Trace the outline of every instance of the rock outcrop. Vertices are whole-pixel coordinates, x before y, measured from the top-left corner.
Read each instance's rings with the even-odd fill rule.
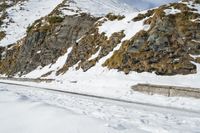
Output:
[[[192,62],[198,62],[191,55],[200,55],[200,24],[198,20],[200,18],[200,14],[194,11],[198,10],[194,8],[189,8],[187,4],[183,3],[176,3],[172,4],[160,7],[160,8],[149,11],[145,14],[139,14],[138,17],[134,18],[133,21],[137,21],[149,17],[144,23],[150,25],[149,31],[141,31],[134,36],[131,40],[125,42],[121,48],[108,60],[105,62],[105,66],[107,66],[111,69],[117,69],[126,73],[133,71],[142,72],[155,72],[156,74],[163,75],[188,74],[196,73],[196,65]],[[169,9],[175,9],[179,11],[178,13],[168,14],[165,12]]]
[[[76,41],[89,31],[91,27],[97,19],[91,16],[86,14],[82,14],[79,16],[68,16],[62,17],[55,15],[56,11],[48,16],[37,21],[31,26],[27,29],[27,36],[22,40],[16,44],[13,45],[6,48],[0,62],[0,72],[4,74],[12,76],[17,73],[21,75],[25,74],[35,69],[39,66],[45,66],[49,64],[53,63],[62,55],[66,52],[68,48],[76,45]]]
[[[175,3],[159,7],[159,8],[150,10],[132,19],[135,22],[145,20],[143,25],[149,25],[150,29],[140,31],[129,40],[121,41],[125,36],[124,30],[112,34],[109,38],[103,33],[99,33],[98,27],[106,21],[122,20],[126,17],[109,14],[101,19],[93,17],[88,14],[82,13],[78,15],[64,16],[60,15],[60,12],[57,7],[51,14],[37,21],[27,29],[27,36],[17,43],[7,47],[0,48],[1,55],[0,66],[0,73],[12,76],[16,74],[23,75],[28,73],[40,66],[44,67],[46,65],[55,63],[58,58],[65,53],[69,47],[73,47],[69,55],[63,68],[57,71],[57,74],[64,73],[72,66],[77,65],[76,69],[82,69],[86,71],[95,66],[98,61],[109,54],[118,44],[122,43],[122,44],[119,50],[115,51],[111,58],[110,58],[103,63],[103,66],[125,72],[127,74],[132,71],[141,72],[154,72],[159,75],[193,74],[197,72],[195,62],[200,64],[200,57],[195,58],[193,57],[200,54],[200,12],[194,7],[200,2],[197,0],[195,1],[185,1],[181,3]],[[48,73],[43,76],[46,76],[51,73]],[[96,54],[93,58],[91,57]]]

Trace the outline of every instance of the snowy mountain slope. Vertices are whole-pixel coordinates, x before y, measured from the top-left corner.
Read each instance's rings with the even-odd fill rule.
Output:
[[[7,18],[3,20],[4,23],[0,29],[0,30],[5,32],[6,36],[1,40],[0,41],[0,46],[6,46],[10,44],[12,44],[25,37],[27,28],[30,25],[36,20],[49,14],[56,6],[62,2],[62,0],[27,0],[29,1],[21,2],[20,2],[14,6],[11,7],[6,10],[7,14]]]
[[[199,99],[176,97],[167,97],[155,95],[151,96],[136,92],[130,88],[139,83],[200,88],[200,81],[200,0],[193,0],[168,4],[152,9],[139,12],[135,12],[135,6],[131,7],[120,3],[125,1],[114,0],[106,1],[101,0],[97,1],[89,0],[51,1],[50,4],[43,0],[37,1],[30,0],[7,9],[11,21],[4,28],[5,32],[11,34],[6,36],[8,41],[2,40],[0,45],[5,47],[0,47],[0,77],[10,77],[19,78],[18,81],[5,81],[8,82],[29,85],[64,91],[68,91],[118,99],[123,99],[140,103],[145,103],[164,106],[190,110],[199,112]],[[138,129],[145,132],[178,132],[182,130],[186,132],[199,132],[199,117],[188,117],[181,115],[176,115],[166,114],[165,110],[156,112],[142,108],[142,112],[135,107],[130,109],[116,106],[112,102],[105,106],[102,102],[87,99],[65,97],[55,93],[45,93],[39,89],[35,89],[31,90],[31,87],[22,87],[6,85],[2,88],[2,83],[0,83],[1,107],[6,110],[1,110],[3,118],[11,114],[16,115],[16,111],[13,114],[13,106],[8,106],[11,104],[24,107],[16,110],[29,112],[29,107],[33,105],[32,111],[33,115],[38,115],[37,111],[46,113],[49,123],[53,121],[53,126],[56,119],[58,126],[63,126],[57,118],[65,115],[61,112],[58,116],[49,114],[49,110],[55,110],[44,107],[44,103],[67,109],[73,110],[77,113],[100,119],[107,122],[112,122],[105,127],[117,129],[119,133],[127,131],[127,133],[132,132]],[[148,7],[153,7],[168,1],[145,1],[146,6],[140,6],[143,4],[136,2],[141,9]],[[92,120],[95,128],[104,130],[103,124]],[[35,110],[36,105],[29,102],[29,100],[38,101],[43,104]],[[5,124],[4,130],[13,129],[6,126],[20,127],[14,123],[12,126],[10,122]],[[27,119],[22,114],[13,119],[8,119],[17,123],[20,117]],[[25,20],[33,13],[31,20]],[[77,122],[81,117],[74,117],[75,121]],[[32,129],[32,122],[26,129]],[[37,81],[31,78],[41,82],[37,83],[24,81]],[[22,103],[23,99],[27,101],[27,105]],[[8,122],[7,117],[1,121]],[[14,45],[8,46],[13,41]],[[84,132],[95,132],[90,130]],[[15,33],[12,31],[16,27]],[[36,18],[39,19],[33,23]],[[42,82],[43,81],[52,81],[50,82]],[[61,121],[66,122],[63,118]],[[129,0],[128,2],[135,3]],[[8,21],[8,18],[3,20]],[[15,22],[12,22],[12,17]],[[56,109],[55,112],[60,111]]]
[[[4,24],[5,25],[1,26],[0,31],[1,31],[5,32],[6,36],[0,42],[0,46],[6,46],[10,44],[12,44],[21,39],[25,36],[26,30],[26,28],[30,25],[36,20],[49,14],[59,3],[63,2],[63,0],[46,1],[42,0],[29,0],[24,2],[20,2],[16,5],[7,9],[7,17],[4,21],[3,19]],[[69,0],[71,1],[66,1],[65,6],[67,7],[63,7],[62,12],[66,15],[74,15],[78,13],[85,12],[95,16],[101,16],[111,12],[117,14],[124,14],[130,12],[134,12],[136,11],[154,7],[158,6],[167,2],[159,1],[138,1],[136,0],[132,1],[128,0],[124,1],[120,0],[109,0],[105,2],[104,0]],[[5,1],[8,2],[9,5],[9,1]],[[172,0],[173,1],[168,1],[170,2],[174,1]]]
[[[106,0],[108,1],[100,0],[69,0],[71,1],[66,1],[66,3],[67,7],[63,8],[64,11],[66,15],[73,15],[78,13],[76,12],[85,12],[95,16],[102,16],[108,13],[123,14],[132,12],[141,11],[145,9],[149,9],[161,6],[161,5],[173,2],[176,2],[180,0],[167,0],[169,1],[163,0],[165,1],[157,0],[135,0]]]
[[[45,18],[35,23],[22,44],[17,44],[12,48],[4,50],[4,57],[1,61],[1,73],[5,75],[28,78],[35,78],[56,79],[55,84],[62,83],[73,88],[78,88],[85,85],[88,90],[94,88],[119,90],[123,88],[130,91],[130,86],[140,83],[147,83],[196,87],[200,87],[199,78],[199,50],[200,46],[199,41],[198,19],[200,15],[198,3],[188,2],[183,2],[165,5],[156,9],[139,12],[129,13],[122,15],[117,15],[109,14],[101,18],[97,21],[93,16],[82,14],[80,12],[87,12],[98,16],[95,11],[102,2],[98,3],[91,1],[90,5],[95,8],[90,8],[81,1],[66,2],[52,14]],[[64,17],[60,15],[60,11],[66,10]],[[76,84],[71,84],[71,80],[77,82]],[[82,5],[81,10],[77,7]],[[92,6],[93,3],[98,6]]]
[[[80,12],[88,13],[95,16],[101,16],[105,15],[109,13],[120,14],[124,14],[130,12],[134,12],[138,10],[134,8],[134,6],[129,5],[120,0],[107,0],[109,1],[101,0],[68,0],[70,1],[66,1],[66,5],[68,5],[67,9],[74,10],[75,13]],[[69,12],[68,14],[65,15],[69,15]]]
[[[62,9],[65,15],[73,15],[79,13],[88,13],[95,16],[101,16],[111,12],[118,14],[123,14],[129,12],[133,12],[137,10],[125,3],[123,3],[119,0],[110,0],[106,2],[103,0],[72,0],[67,1],[61,0],[29,0],[24,2],[19,2],[14,6],[10,7],[6,10],[7,14],[7,18],[3,20],[3,24],[0,28],[1,31],[5,32],[6,36],[1,40],[0,41],[0,46],[6,46],[10,44],[12,44],[25,37],[27,27],[33,23],[34,21],[39,19],[49,14],[56,6],[62,2],[65,2],[65,5]]]
[[[126,14],[124,19],[117,21],[119,20],[112,21],[108,21],[104,22],[101,26],[98,27],[99,33],[97,34],[107,33],[104,35],[107,35],[109,39],[110,37],[113,33],[121,32],[120,31],[124,30],[125,35],[122,40],[121,42],[123,42],[123,40],[128,40],[138,32],[141,30],[148,30],[148,26],[144,25],[143,26],[143,21],[135,22],[131,22],[132,18],[136,17],[139,14],[137,13],[128,13],[130,14]],[[69,57],[69,55],[72,51],[73,47],[70,47],[64,55],[58,58],[58,60],[54,63],[56,64],[50,64],[47,66],[43,67],[39,66],[38,68],[31,72],[23,76],[25,78],[39,78],[46,74],[52,72],[50,75],[47,76],[50,78],[55,78],[56,76],[56,72],[63,67],[66,62],[65,62]],[[121,47],[122,43],[119,43],[108,55],[98,61],[97,68],[98,69],[102,69],[102,67],[101,67],[105,61],[111,57],[113,53]],[[99,52],[97,52],[92,55],[89,60],[93,60],[101,53]],[[135,27],[134,31],[133,29],[132,31],[131,27]],[[63,62],[62,58],[65,58],[65,61]],[[102,72],[104,70],[99,70],[99,72]],[[78,63],[73,67],[74,69],[77,64],[78,66]],[[101,20],[99,20],[99,23],[101,23]],[[91,74],[87,74],[85,75],[89,75]],[[82,74],[82,71],[78,71],[81,72]],[[81,39],[78,40],[81,41]],[[98,49],[101,50],[101,48]],[[58,67],[53,67],[56,66]],[[98,55],[96,55],[97,53]],[[95,71],[95,68],[94,69]]]
[[[153,73],[144,73],[130,72],[128,76],[123,73],[119,72],[116,70],[111,70],[102,67],[106,60],[107,60],[113,56],[113,54],[121,48],[123,48],[123,41],[129,40],[140,31],[147,31],[150,29],[150,25],[146,24],[142,24],[147,20],[153,16],[150,16],[143,20],[134,22],[130,21],[139,14],[138,13],[126,14],[122,20],[111,20],[107,19],[107,20],[102,19],[99,21],[101,24],[98,28],[98,34],[104,34],[108,39],[112,39],[113,33],[118,33],[123,30],[124,35],[120,43],[118,43],[116,47],[108,54],[102,58],[99,59],[99,57],[102,53],[102,49],[106,49],[102,46],[96,46],[98,50],[92,54],[88,58],[89,62],[97,60],[95,66],[84,73],[82,69],[76,70],[80,65],[84,65],[84,62],[82,64],[81,60],[71,67],[69,67],[68,71],[64,74],[56,76],[58,71],[62,67],[53,67],[56,66],[63,66],[63,62],[61,62],[61,56],[55,64],[51,64],[47,66],[43,67],[39,66],[38,68],[22,77],[29,78],[39,78],[43,76],[41,75],[46,75],[45,79],[46,78],[55,79],[64,83],[72,88],[83,86],[87,84],[87,88],[99,88],[99,86],[103,85],[105,89],[112,88],[114,91],[117,87],[120,91],[121,88],[125,88],[129,89],[130,86],[139,83],[147,83],[169,85],[174,85],[195,87],[199,87],[200,85],[198,81],[199,79],[199,63],[191,63],[197,67],[197,73],[190,75],[163,76],[159,76]],[[182,12],[180,10],[177,12],[172,8],[167,7],[162,10],[165,12],[166,16],[171,15],[175,15]],[[73,48],[68,49],[67,53],[64,55],[67,59],[66,63],[71,57],[70,57],[75,50],[74,46]],[[189,55],[196,60],[199,56],[197,55],[195,56],[191,54]],[[74,85],[69,82],[72,81],[77,81],[77,84]],[[195,7],[194,5],[193,8],[199,9],[198,3]],[[112,82],[108,83],[105,77]],[[148,11],[140,12],[144,14]],[[77,45],[81,45],[81,39],[79,40],[80,44]],[[118,84],[112,84],[116,82]],[[95,36],[93,32],[92,35]],[[190,7],[190,4],[187,5]],[[100,22],[103,21],[103,23]],[[134,29],[131,28],[134,27]],[[84,69],[84,66],[82,68]],[[86,64],[87,66],[87,61]]]
[[[181,0],[123,0],[123,2],[124,2],[135,7],[136,8],[141,11],[142,10],[149,9],[161,6],[162,5],[169,3],[177,2]]]

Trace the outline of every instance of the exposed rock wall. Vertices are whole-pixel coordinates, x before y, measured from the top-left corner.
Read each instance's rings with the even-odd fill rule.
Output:
[[[132,71],[143,72],[154,72],[160,75],[192,74],[197,72],[196,65],[192,62],[200,63],[200,57],[194,58],[194,55],[200,55],[200,22],[199,24],[200,15],[195,8],[189,8],[189,6],[184,3],[173,3],[175,4],[165,5],[159,8],[151,10],[143,14],[140,14],[131,21],[136,21],[145,20],[144,24],[151,26],[147,31],[141,30],[129,40],[122,42],[121,41],[125,34],[123,30],[119,32],[113,33],[109,39],[104,33],[100,34],[97,27],[106,21],[124,20],[125,16],[117,16],[109,13],[104,19],[95,18],[87,14],[81,13],[80,15],[64,16],[59,16],[60,12],[57,7],[50,15],[37,21],[27,29],[27,36],[19,42],[6,48],[0,48],[1,55],[0,66],[0,73],[12,76],[16,74],[23,75],[28,73],[40,66],[44,67],[46,65],[55,63],[58,58],[65,53],[69,47],[72,47],[72,51],[69,55],[63,68],[61,68],[56,74],[64,73],[72,66],[77,65],[76,69],[83,69],[84,72],[96,65],[99,60],[109,54],[118,44],[122,43],[122,45],[118,51],[114,52],[113,56],[104,63],[103,66],[125,72],[127,74]],[[176,13],[166,13],[170,9],[175,9],[179,11]],[[48,72],[45,76],[49,74]]]
[[[63,21],[54,21],[49,25],[41,25],[36,22],[35,25],[38,25],[31,28],[30,28],[26,36],[23,41],[8,48],[7,48],[5,53],[5,57],[1,59],[0,66],[0,71],[1,73],[5,73],[8,75],[13,75],[19,72],[20,72],[20,75],[25,74],[35,69],[39,66],[45,66],[49,64],[54,63],[55,63],[56,59],[65,53],[69,47],[70,47],[76,44],[76,40],[77,40],[87,32],[88,32],[91,27],[97,19],[90,16],[86,14],[82,14],[81,16],[66,16],[61,20]],[[48,18],[52,16],[47,16],[49,17],[45,19],[50,19]],[[5,69],[9,70],[10,71],[5,71]],[[37,21],[40,22],[42,21]]]
[[[149,17],[151,17],[144,22],[150,25],[150,29],[147,31],[141,31],[135,35],[132,39],[124,43],[120,50],[115,53],[104,65],[107,66],[111,69],[118,69],[127,73],[131,71],[144,72],[156,72],[156,74],[163,75],[188,74],[196,73],[196,66],[191,62],[196,60],[189,55],[200,55],[200,23],[196,21],[191,21],[200,18],[200,14],[193,12],[196,9],[191,9],[186,5],[181,3],[177,4],[172,4],[168,6],[163,6],[157,9],[150,11],[145,14],[141,14],[132,20],[137,21]],[[181,11],[180,13],[166,15],[165,10],[173,7]]]
[[[86,35],[74,46],[72,51],[69,56],[69,57],[66,62],[66,65],[60,71],[60,72],[64,72],[70,67],[78,63],[78,67],[75,69],[83,69],[83,71],[86,71],[92,67],[102,58],[110,53],[116,46],[116,45],[120,43],[122,38],[124,37],[124,33],[123,32],[115,33],[108,39],[104,34],[99,34],[97,29],[94,27],[95,28],[91,30],[88,35]],[[98,55],[94,58],[92,59],[91,57],[97,53]]]

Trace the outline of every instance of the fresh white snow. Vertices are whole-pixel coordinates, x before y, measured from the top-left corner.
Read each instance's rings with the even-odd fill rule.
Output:
[[[183,132],[185,133],[200,132],[200,115],[197,113],[187,112],[163,108],[159,108],[130,104],[122,103],[111,101],[85,97],[65,94],[63,93],[47,91],[41,89],[28,87],[21,87],[13,85],[8,85],[0,84],[0,132],[5,133],[44,133],[44,132],[53,133],[57,132],[62,133],[107,133],[178,133]],[[195,102],[198,106],[199,101]]]
[[[179,0],[120,0],[128,4],[133,6],[141,11],[144,10],[152,8],[158,7],[165,4],[176,2],[181,1]]]
[[[196,9],[198,11],[194,11],[192,12],[200,13],[200,4],[193,4],[193,2],[191,1],[187,2],[181,2],[185,4],[190,8],[192,9]]]
[[[99,50],[88,59],[89,61],[94,59],[97,58],[101,50],[101,48],[99,48]]]
[[[190,54],[191,57],[195,59],[198,58],[200,58],[200,55],[194,55]]]
[[[187,113],[182,115],[180,112],[170,112],[163,110],[155,110],[151,108],[132,107],[111,102],[72,96],[59,93],[45,91],[37,88],[22,87],[11,85],[6,85],[0,84],[0,132],[5,133],[9,133],[13,132],[20,133],[53,133],[57,132],[62,133],[120,133],[176,133],[184,132],[189,133],[195,132],[198,133],[200,130],[200,116]],[[102,67],[103,63],[112,56],[115,51],[119,50],[122,44],[121,41],[107,56],[103,58],[92,68],[86,72],[79,70],[75,70],[76,65],[72,67],[64,74],[56,76],[56,72],[63,67],[72,49],[71,48],[53,64],[50,64],[44,67],[39,67],[35,70],[21,77],[26,78],[38,78],[47,73],[52,72],[46,77],[42,77],[45,79],[56,79],[50,83],[43,82],[39,83],[14,81],[8,81],[0,80],[4,82],[16,83],[66,91],[102,96],[113,98],[128,100],[136,102],[148,103],[160,106],[173,107],[185,110],[191,110],[196,112],[200,112],[200,99],[177,97],[167,97],[156,95],[151,96],[135,92],[130,87],[139,83],[151,84],[180,86],[200,88],[200,65],[196,64],[198,73],[189,75],[163,76],[159,76],[153,73],[142,73],[132,72],[127,75],[116,70],[112,70]],[[108,1],[100,0],[75,0],[69,2],[70,6],[67,10],[63,8],[62,10],[64,15],[74,15],[78,12],[86,12],[96,16],[100,16],[112,12],[125,15],[125,19],[112,21],[106,20],[99,28],[99,33],[104,33],[109,38],[113,33],[117,32],[124,31],[125,36],[122,41],[127,40],[134,36],[139,30],[148,30],[150,25],[143,25],[144,21],[133,22],[132,19],[139,14],[135,12],[135,8],[130,8],[128,4],[123,5],[119,4],[121,0],[112,0]],[[8,27],[3,26],[7,34],[6,38],[0,41],[0,45],[3,46],[13,43],[25,36],[26,27],[31,24],[36,20],[50,13],[62,0],[30,0],[21,5],[17,5],[8,9],[9,17],[6,21],[12,18],[15,23],[9,23]],[[180,12],[174,8],[165,10],[167,15]],[[99,55],[100,49],[88,60],[94,59]],[[194,55],[189,55],[195,59],[200,56]],[[158,1],[149,1],[158,4],[162,4]],[[200,9],[197,5],[195,9]],[[23,10],[19,9],[23,6]],[[41,51],[37,51],[39,54]]]
[[[126,14],[124,19],[120,20],[116,20],[112,21],[108,20],[102,24],[103,25],[99,27],[99,32],[100,34],[104,32],[107,37],[110,38],[113,33],[118,32],[124,31],[124,33],[126,37],[124,37],[122,41],[124,40],[128,40],[132,37],[139,31],[143,29],[144,27],[143,22],[145,21],[141,21],[133,22],[132,19],[138,15],[137,11],[136,13]]]
[[[65,10],[62,12],[66,15],[73,15],[77,13],[77,12],[81,12],[88,13],[94,16],[102,16],[112,12],[112,13],[119,14],[124,14],[129,12],[133,12],[137,11],[134,7],[134,6],[129,5],[120,0],[106,0],[108,1],[102,0],[72,0],[65,2],[67,3],[65,4],[70,6]]]
[[[174,14],[181,13],[181,10],[177,9],[176,9],[173,7],[170,8],[172,9],[165,9],[164,11],[166,15]]]
[[[50,64],[44,67],[39,66],[36,70],[33,71],[26,75],[26,77],[33,78],[39,78],[43,75],[48,73],[49,72],[53,72],[50,74],[52,77],[56,77],[56,72],[64,66],[68,57],[68,56],[72,49],[72,47],[70,47],[64,55],[59,57],[57,60],[54,64]]]
[[[0,46],[6,46],[10,44],[14,43],[23,38],[26,34],[27,27],[33,23],[36,20],[47,15],[59,4],[64,0],[30,0],[22,2],[14,6],[9,8],[6,10],[8,14],[8,18],[5,20],[1,30],[6,32],[6,37],[1,40],[0,42]],[[10,22],[11,19],[14,22]]]
[[[60,90],[94,95],[103,96],[134,101],[146,103],[152,103],[158,105],[163,105],[167,106],[184,108],[189,109],[200,111],[199,100],[191,98],[173,97],[168,97],[156,95],[151,96],[135,92],[130,87],[139,83],[145,83],[163,85],[187,86],[200,87],[199,79],[198,81],[200,75],[191,75],[185,76],[181,75],[173,76],[157,76],[156,74],[146,73],[141,73],[141,74],[134,72],[128,75],[121,72],[117,72],[117,70],[110,70],[104,69],[98,65],[98,69],[94,68],[86,72],[80,71],[82,70],[76,71],[72,68],[65,74],[58,77],[50,83],[41,82],[41,83],[26,82],[8,81],[0,80],[0,81],[5,82],[16,83],[41,87],[43,87]],[[51,75],[49,78],[53,78]]]
[[[27,27],[33,23],[34,21],[39,19],[47,15],[59,4],[64,0],[29,0],[27,1],[18,3],[18,4],[14,6],[7,9],[8,14],[8,18],[4,20],[4,24],[1,28],[0,31],[5,31],[6,35],[4,39],[0,41],[0,46],[6,46],[10,44],[16,43],[16,42],[24,37],[25,37]],[[108,13],[121,14],[125,14],[129,13],[136,12],[139,10],[144,10],[144,9],[156,7],[162,4],[170,2],[174,2],[178,0],[163,1],[157,0],[159,1],[148,1],[144,0],[140,1],[136,0],[124,0],[126,1],[118,0],[109,0],[105,2],[105,0],[71,0],[66,2],[66,7],[64,7],[60,9],[63,13],[65,15],[73,15],[84,12],[90,14],[94,16],[102,16]]]
[[[31,96],[25,95],[19,93],[7,92],[1,90],[0,95],[0,109],[1,107],[0,114],[0,132],[3,133],[95,133],[104,133],[108,132],[119,133],[117,130],[110,128],[106,125],[107,121],[94,118],[78,113],[76,113],[69,108],[64,107],[60,107],[51,103],[42,102],[39,97],[35,99]]]

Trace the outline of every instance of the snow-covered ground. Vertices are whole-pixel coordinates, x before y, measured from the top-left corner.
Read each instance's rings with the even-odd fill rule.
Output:
[[[46,103],[36,99],[32,99],[31,97],[24,95],[11,92],[7,92],[1,89],[0,96],[0,109],[1,107],[0,114],[0,132],[3,133],[95,133],[99,133],[114,132],[115,130],[110,128],[105,125],[105,121],[99,119],[93,118],[74,112],[69,109]]]
[[[125,133],[183,133],[198,133],[200,130],[200,115],[196,113],[185,112],[181,110],[174,110],[172,109],[148,107],[139,105],[135,105],[105,100],[84,97],[42,90],[42,89],[26,87],[22,87],[11,85],[0,84],[0,132],[5,133],[44,133],[44,132],[53,133],[57,132],[62,133]]]
[[[179,97],[168,97],[157,95],[148,95],[136,92],[131,89],[131,86],[137,83],[142,83],[149,79],[152,83],[162,84],[159,81],[167,82],[170,78],[162,79],[156,76],[152,77],[150,73],[148,78],[148,73],[147,73],[142,76],[142,73],[140,76],[136,74],[137,78],[136,76],[134,80],[134,75],[132,75],[133,77],[122,74],[124,73],[119,73],[111,71],[105,71],[101,73],[98,73],[98,70],[93,70],[97,72],[96,73],[95,75],[94,72],[90,73],[85,73],[77,71],[71,71],[66,75],[64,75],[63,79],[58,80],[58,79],[49,83],[43,82],[38,83],[34,82],[28,82],[5,80],[0,80],[0,82],[12,83],[25,85],[39,87],[43,87],[51,89],[66,91],[92,95],[112,98],[126,100],[143,103],[166,106],[167,107],[173,107],[183,109],[191,110],[195,111],[200,112],[200,99],[189,98]],[[197,81],[190,81],[197,84],[199,82]],[[189,81],[185,81],[183,80],[183,82],[191,82]],[[172,82],[175,84],[176,82],[177,81]],[[180,81],[181,83],[181,77],[180,79],[179,77]],[[188,79],[190,78],[186,79],[184,80],[190,80]],[[173,79],[170,80],[173,81]]]
[[[159,110],[155,111],[122,105],[90,99],[81,98],[43,91],[44,90],[26,88],[22,87],[4,85],[0,84],[0,132],[7,133],[19,131],[19,133],[44,132],[70,132],[74,133],[78,132],[85,133],[95,132],[106,133],[125,133],[134,132],[171,133],[182,132],[190,133],[194,132],[198,133],[200,130],[200,117],[187,114],[184,115],[179,112],[167,112]],[[46,73],[53,71],[47,78],[53,78],[55,81],[48,83],[16,82],[18,81],[5,81],[16,83],[44,87],[61,90],[109,97],[164,106],[190,110],[200,112],[200,100],[191,98],[172,97],[170,98],[156,95],[150,96],[138,93],[131,90],[131,86],[141,83],[157,84],[162,85],[169,85],[195,87],[200,88],[200,65],[196,64],[198,69],[198,73],[190,75],[163,76],[159,76],[153,73],[139,73],[133,72],[128,75],[116,70],[109,70],[101,66],[105,61],[113,55],[113,53],[121,47],[121,42],[109,55],[100,60],[96,66],[86,72],[80,70],[76,71],[74,66],[69,69],[65,74],[56,76],[56,71],[63,67],[72,48],[68,49],[67,53],[60,57],[55,64],[48,65],[42,68],[41,67],[22,77],[29,78],[37,78]],[[11,23],[4,29],[7,34],[6,38],[0,41],[0,45],[3,46],[13,43],[25,36],[26,27],[35,20],[50,13],[55,6],[59,4],[62,0],[49,1],[49,0],[30,0],[21,5],[22,10],[17,6],[8,9],[9,16],[13,19],[15,23]],[[140,30],[149,28],[149,25],[143,25],[143,21],[135,22],[131,21],[133,17],[138,13],[131,13],[126,15],[125,20],[107,21],[99,27],[99,33],[105,32],[109,38],[112,33],[124,30],[126,35],[123,40],[129,39]],[[95,11],[91,3],[91,6],[85,7],[83,11]],[[98,56],[98,52],[90,58],[93,59]],[[85,4],[84,1],[79,1],[78,5]],[[103,3],[97,3],[98,6]]]

